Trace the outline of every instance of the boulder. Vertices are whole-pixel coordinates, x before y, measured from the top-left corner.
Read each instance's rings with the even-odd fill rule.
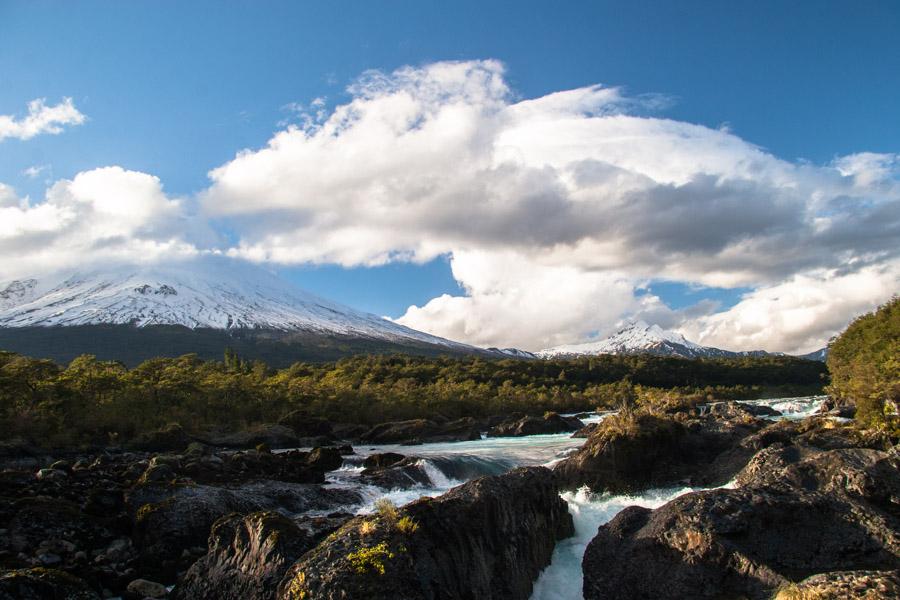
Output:
[[[332,431],[332,436],[340,440],[358,440],[363,435],[371,429],[371,428],[364,425],[343,423],[333,424]]]
[[[746,409],[751,415],[759,417],[777,417],[782,416],[783,413],[769,406],[761,404],[737,403]]]
[[[749,404],[741,402],[731,401],[725,401],[699,406],[698,408],[702,416],[711,416],[723,419],[739,419],[749,417],[781,416],[780,412],[770,407],[763,405]]]
[[[653,511],[635,506],[627,508],[601,528],[587,548],[583,561],[585,599],[614,598],[736,598],[769,599],[776,591],[811,576],[827,572],[861,570],[896,570],[900,565],[900,514],[894,500],[900,496],[900,463],[896,457],[877,450],[854,448],[828,451],[771,446],[738,477],[744,486],[736,489],[722,489],[686,494]]]
[[[343,458],[339,448],[331,447],[319,447],[313,449],[307,458],[307,463],[313,468],[325,472],[335,470],[341,467],[343,463]]]
[[[89,587],[86,582],[74,576],[59,570],[43,568],[32,568],[15,570],[0,573],[0,600],[100,600],[100,596]]]
[[[172,423],[158,430],[142,433],[129,443],[128,447],[134,450],[146,451],[175,452],[183,452],[194,440],[190,437],[178,423]]]
[[[366,457],[363,462],[364,469],[371,469],[375,470],[389,467],[401,461],[407,457],[398,453],[389,452],[385,453],[378,453],[372,454]]]
[[[134,523],[134,540],[140,554],[140,562],[143,574],[165,581],[172,581],[176,572],[189,566],[182,557],[185,548],[205,547],[213,523],[224,515],[235,512],[244,514],[264,510],[281,510],[298,513],[314,510],[328,510],[338,506],[358,503],[361,499],[357,492],[344,489],[329,489],[316,485],[263,480],[225,488],[192,484],[164,485],[143,485],[130,490],[126,498]]]
[[[313,417],[301,410],[296,410],[290,412],[279,419],[278,424],[290,428],[297,436],[303,437],[331,436],[333,428],[331,423],[325,419]]]
[[[526,416],[516,420],[505,422],[491,428],[487,433],[488,437],[501,437],[522,436],[571,432],[581,429],[584,425],[581,421],[573,417],[563,417],[556,413],[551,412],[542,417]]]
[[[854,418],[856,411],[856,403],[846,398],[841,398],[829,396],[822,404],[818,412],[821,414],[827,414],[831,416],[836,416],[844,418]]]
[[[375,426],[359,436],[360,441],[371,444],[392,444],[396,443],[409,444],[440,442],[465,441],[480,439],[480,432],[483,426],[483,422],[467,417],[450,421],[439,422],[423,419],[383,423]]]
[[[367,466],[361,474],[361,479],[367,483],[385,489],[407,489],[419,486],[427,486],[433,483],[423,467],[421,459],[417,457],[406,457],[402,455],[393,453],[386,453],[386,455],[373,455],[382,458],[387,455],[391,458],[384,458],[385,466]],[[400,457],[398,461],[395,457]]]
[[[39,470],[36,474],[36,478],[43,481],[51,481],[62,482],[66,480],[68,476],[67,471],[50,468],[45,468]]]
[[[503,475],[482,478],[466,483],[435,499],[425,498],[399,509],[353,519],[300,559],[288,572],[279,586],[278,599],[314,598],[321,600],[352,598],[382,599],[471,598],[524,600],[530,597],[533,582],[542,569],[548,565],[557,541],[574,533],[572,521],[550,471],[541,467],[518,469]]]
[[[710,415],[692,418],[684,413],[655,415],[648,412],[620,413],[602,421],[579,450],[556,465],[555,470],[564,489],[574,489],[586,485],[596,492],[629,493],[649,488],[685,483],[720,485],[729,480],[752,457],[752,451],[743,452],[713,465],[718,456],[737,445],[743,439],[769,423],[738,410],[739,417],[728,420]]]
[[[209,433],[204,435],[202,441],[210,445],[228,448],[243,449],[252,449],[263,443],[272,449],[295,448],[300,446],[299,440],[295,431],[289,427],[279,424],[258,424],[249,429],[237,432],[223,434],[219,433]]]
[[[876,600],[884,598],[900,598],[900,573],[896,571],[839,571],[815,575],[805,579],[797,584],[791,584],[780,589],[773,600],[803,600],[807,599],[822,600]]]
[[[163,584],[145,579],[135,579],[127,585],[125,596],[125,600],[142,600],[147,598],[156,599],[164,598],[168,596],[168,590]]]
[[[373,444],[381,444],[402,443],[412,441],[422,441],[430,436],[437,435],[439,431],[439,427],[435,422],[424,419],[413,419],[413,420],[383,423],[373,427],[359,437],[362,442]]]
[[[222,600],[268,600],[274,597],[277,586],[289,568],[322,537],[313,535],[301,528],[292,520],[276,512],[257,512],[246,515],[230,514],[221,518],[213,525],[209,538],[208,552],[191,567],[175,588],[173,595],[175,599],[216,598]]]

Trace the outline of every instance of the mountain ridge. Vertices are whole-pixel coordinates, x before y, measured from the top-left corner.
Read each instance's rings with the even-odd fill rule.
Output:
[[[97,325],[130,325],[138,328],[157,325],[181,326],[191,329],[267,329],[286,332],[297,331],[398,341],[410,340],[458,349],[468,349],[473,347],[418,331],[379,316],[354,309],[301,290],[258,267],[226,258],[207,257],[199,260],[182,261],[168,265],[120,266],[104,270],[98,269],[43,278],[25,278],[0,284],[0,327],[13,328]]]
[[[151,358],[195,353],[205,359],[220,359],[227,348],[238,352],[243,358],[264,360],[273,366],[286,366],[298,361],[334,360],[355,354],[406,353],[425,355],[494,354],[479,348],[421,332],[379,316],[336,303],[296,287],[257,266],[226,257],[209,256],[166,264],[126,265],[64,273],[43,277],[26,277],[0,283],[0,349],[66,362],[81,354],[92,354],[104,360],[118,360],[133,365]]]
[[[544,349],[534,353],[536,357],[545,359],[556,358],[566,358],[607,354],[650,354],[662,356],[674,356],[691,359],[702,358],[730,358],[766,356],[784,356],[784,353],[771,353],[763,350],[745,351],[732,351],[697,344],[688,340],[682,335],[673,331],[663,329],[656,324],[650,325],[643,321],[635,321],[628,324],[610,336],[600,340],[577,344],[562,345]],[[823,349],[798,357],[810,360],[823,360],[828,349]]]

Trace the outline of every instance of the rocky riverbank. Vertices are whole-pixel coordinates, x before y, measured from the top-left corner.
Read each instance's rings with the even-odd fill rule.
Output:
[[[688,493],[654,510],[631,506],[600,528],[583,557],[584,599],[610,598],[769,598],[780,591],[786,599],[790,593],[817,590],[815,598],[891,597],[886,591],[895,590],[900,559],[900,461],[892,439],[884,433],[862,431],[829,415],[775,423],[757,418],[745,406],[722,404],[708,409],[619,415],[600,424],[579,451],[556,466],[564,488],[586,484],[598,492],[637,492],[651,487],[677,484],[696,487],[719,486],[731,480],[729,488]]]
[[[789,422],[767,406],[719,402],[712,405],[618,414],[584,429],[582,421],[551,414],[537,418],[517,415],[495,420],[407,421],[354,431],[355,439],[392,440],[384,450],[366,445],[358,455],[334,433],[351,430],[326,423],[285,422],[229,439],[237,445],[257,441],[259,448],[236,450],[204,444],[175,426],[145,435],[139,450],[50,457],[42,455],[6,457],[0,477],[0,598],[259,598],[530,598],[537,575],[550,564],[556,543],[573,534],[573,521],[560,493],[586,485],[599,494],[636,493],[658,486],[729,487],[686,494],[656,509],[626,508],[592,534],[583,559],[584,598],[763,598],[815,589],[829,597],[864,597],[859,590],[897,590],[900,561],[900,464],[890,436],[864,431],[829,414]],[[561,449],[553,469],[530,467],[502,472],[504,462],[468,453],[479,447],[539,448],[548,442]],[[398,506],[381,500],[373,513],[371,490],[403,490],[407,499],[434,485],[435,467],[465,483],[441,495]],[[270,452],[268,445],[288,429],[332,444],[305,451]]]

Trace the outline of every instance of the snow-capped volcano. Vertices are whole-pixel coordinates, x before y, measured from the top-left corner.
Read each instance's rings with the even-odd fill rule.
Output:
[[[542,358],[550,358],[608,354],[651,354],[689,358],[738,356],[757,353],[739,353],[698,345],[684,338],[681,334],[661,328],[657,325],[649,325],[641,320],[628,325],[608,338],[593,342],[559,346],[539,351],[535,354]]]
[[[140,328],[157,325],[179,325],[192,329],[236,330],[241,329],[261,329],[356,337],[401,342],[411,341],[463,350],[471,347],[417,331],[378,316],[353,309],[301,290],[259,267],[222,257],[205,257],[166,265],[129,266],[44,278],[29,278],[0,283],[0,327],[11,328],[99,325],[128,325]]]

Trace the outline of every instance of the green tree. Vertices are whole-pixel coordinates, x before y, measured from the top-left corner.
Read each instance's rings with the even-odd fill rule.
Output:
[[[855,403],[857,407],[857,420],[865,425],[882,426],[889,420],[896,420],[897,407],[900,402],[900,298],[896,297],[872,313],[859,317],[830,345],[827,364],[832,377],[828,392],[837,399]]]

